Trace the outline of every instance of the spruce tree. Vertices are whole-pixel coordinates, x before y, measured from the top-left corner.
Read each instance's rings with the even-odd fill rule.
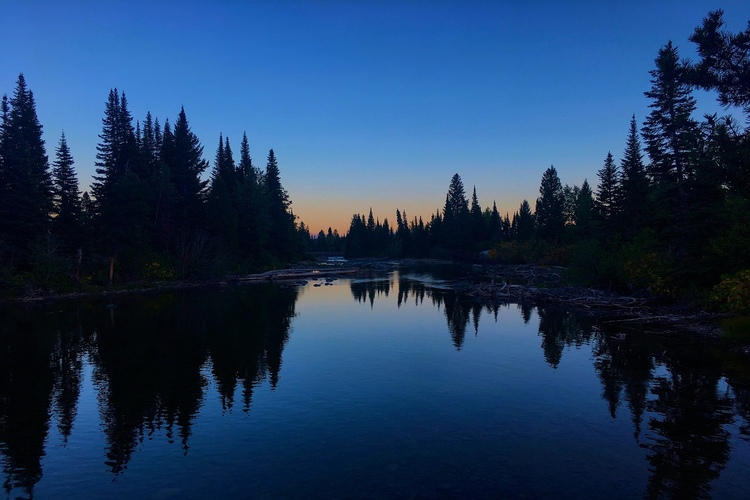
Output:
[[[508,241],[515,239],[515,234],[513,229],[513,225],[509,216],[507,211],[502,223],[502,238]],[[515,219],[515,213],[514,216]]]
[[[102,121],[102,131],[97,149],[96,173],[91,188],[95,198],[96,216],[94,220],[98,245],[103,253],[109,257],[109,284],[114,280],[116,262],[125,275],[137,273],[142,259],[147,254],[148,244],[145,233],[149,218],[149,179],[141,178],[144,173],[143,163],[125,93],[118,94],[117,89],[111,89],[105,107],[105,115]]]
[[[102,132],[99,136],[100,141],[97,146],[96,163],[96,174],[91,186],[96,205],[101,209],[101,205],[107,202],[111,186],[130,169],[138,163],[138,153],[135,146],[135,133],[132,123],[132,117],[127,107],[127,102],[124,91],[120,97],[116,88],[110,90],[105,107],[105,115],[102,121]]]
[[[696,65],[692,66],[688,75],[692,83],[704,89],[717,91],[719,102],[724,106],[742,106],[746,114],[750,114],[750,22],[745,31],[734,34],[724,30],[723,10],[719,9],[708,14],[701,26],[696,27],[689,40],[697,45],[698,53],[701,59]]]
[[[470,245],[471,241],[471,231],[469,220],[470,220],[468,202],[466,198],[464,187],[460,176],[457,172],[452,178],[447,192],[441,221],[436,221],[439,228],[437,236],[438,243],[440,243],[455,256],[466,252]]]
[[[234,195],[237,185],[237,169],[228,137],[225,137],[224,154],[224,162],[222,175],[225,179],[229,191],[231,195]]]
[[[733,106],[741,107],[744,111],[746,119],[750,120],[750,23],[745,31],[734,34],[726,30],[722,9],[708,13],[701,26],[695,29],[690,41],[696,44],[700,60],[689,68],[688,77],[691,84],[703,89],[716,91],[719,103],[726,107]],[[750,199],[750,128],[743,129],[731,116],[718,120],[711,116],[708,124],[709,146],[710,152],[721,169],[723,179],[717,181],[725,185],[730,195],[738,194],[746,199]]]
[[[457,172],[452,178],[449,186],[443,211],[443,217],[453,221],[464,222],[469,210],[464,188],[461,178]]]
[[[533,238],[535,226],[535,217],[531,210],[530,203],[526,200],[524,200],[520,205],[518,213],[514,215],[513,222],[515,226],[514,232],[516,237],[519,241],[528,241]]]
[[[169,145],[164,147],[170,149],[164,158],[165,163],[169,170],[174,191],[173,218],[176,230],[186,236],[203,227],[204,221],[203,213],[206,190],[208,181],[202,181],[201,176],[209,165],[203,158],[203,149],[199,140],[191,130],[183,107],[179,113]],[[164,142],[168,142],[166,128]]]
[[[633,237],[639,225],[643,224],[645,216],[645,209],[648,197],[648,179],[646,175],[635,116],[632,115],[625,151],[620,166],[621,173],[619,198],[620,218],[619,226],[626,237]]]
[[[236,195],[236,203],[238,214],[238,243],[240,252],[251,265],[260,259],[262,254],[268,243],[269,220],[267,199],[264,187],[260,184],[261,176],[252,163],[247,135],[243,134],[240,152],[240,160],[237,170],[239,182]]]
[[[666,229],[673,235],[678,235],[682,231],[678,228],[687,221],[689,209],[686,182],[694,170],[698,148],[698,126],[691,116],[696,107],[686,75],[687,69],[679,60],[677,49],[670,42],[661,48],[656,59],[656,69],[650,71],[652,87],[650,91],[644,93],[652,102],[649,106],[652,110],[644,124],[643,135],[651,162],[649,173],[656,186],[658,226],[662,229]]]
[[[237,173],[236,168],[228,138],[223,138],[221,132],[213,169],[211,175],[212,183],[217,177],[221,177],[229,193],[233,196],[236,189],[237,177]]]
[[[595,201],[596,212],[598,217],[602,224],[602,228],[606,237],[610,236],[615,227],[615,221],[618,211],[618,197],[619,173],[611,152],[608,152],[603,167],[597,173],[599,180],[599,185],[597,189]]]
[[[236,255],[238,249],[238,216],[233,197],[232,191],[229,183],[233,182],[234,170],[233,160],[231,160],[231,150],[227,151],[229,143],[227,138],[226,146],[221,134],[220,135],[214,167],[211,174],[211,183],[208,195],[207,208],[208,225],[211,233],[218,238],[229,251]]]
[[[498,211],[495,201],[493,201],[493,205],[489,221],[489,236],[490,242],[495,243],[500,242],[503,238],[503,221]]]
[[[54,205],[53,232],[64,245],[70,250],[80,244],[81,234],[81,204],[79,196],[78,180],[73,166],[74,160],[67,144],[66,138],[63,131],[56,152],[56,158],[53,164],[52,173],[53,183]]]
[[[566,183],[563,188],[564,212],[565,226],[575,225],[575,214],[578,195],[580,191],[579,187],[575,185],[571,187]]]
[[[24,255],[35,240],[46,234],[52,205],[51,180],[48,161],[42,136],[42,126],[37,117],[35,101],[32,91],[28,89],[24,76],[20,74],[17,81],[15,92],[10,100],[4,97],[2,107],[2,134],[0,138],[0,154],[2,161],[0,168],[0,239],[17,254]]]
[[[156,169],[153,182],[154,195],[153,206],[151,240],[155,249],[165,252],[169,250],[176,232],[174,216],[176,197],[176,188],[172,181],[170,165],[174,163],[174,139],[169,120],[165,120],[163,130],[160,126],[158,119],[154,119],[154,147],[156,151]]]
[[[474,244],[481,243],[485,243],[487,230],[486,232],[485,222],[481,207],[478,201],[476,192],[476,188],[474,185],[471,202],[470,211],[470,225],[472,241]]]
[[[157,141],[158,120],[154,121],[150,112],[147,112],[140,137],[139,146],[141,162],[143,169],[142,175],[147,178],[152,176],[157,173],[159,166],[159,153],[160,145]]]
[[[586,238],[591,235],[592,225],[592,221],[594,202],[592,190],[586,179],[577,193],[574,217],[575,228],[580,237]]]
[[[540,186],[540,196],[537,200],[536,205],[535,217],[538,231],[540,238],[549,241],[558,241],[562,235],[565,223],[564,212],[564,198],[562,185],[554,166],[550,166],[543,174]]]
[[[281,184],[279,167],[273,149],[268,154],[264,179],[265,192],[267,197],[269,221],[269,248],[274,256],[284,261],[292,259],[300,250],[297,244],[296,231],[294,217],[290,210],[290,201],[286,191]]]

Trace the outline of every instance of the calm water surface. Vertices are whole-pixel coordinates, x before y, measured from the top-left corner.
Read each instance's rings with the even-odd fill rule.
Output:
[[[399,273],[373,280],[313,281],[303,287],[250,286],[0,309],[0,478],[7,498],[336,498],[637,497],[652,496],[746,498],[750,485],[750,396],[747,361],[690,340],[612,329],[564,311],[516,306],[480,307],[426,275]]]

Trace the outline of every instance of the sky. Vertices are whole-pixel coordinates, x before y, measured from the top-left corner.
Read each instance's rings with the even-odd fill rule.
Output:
[[[192,130],[204,145],[204,157],[213,164],[220,133],[229,139],[237,160],[243,133],[247,133],[254,164],[264,169],[268,152],[273,147],[294,214],[314,232],[331,227],[344,235],[354,213],[367,214],[371,207],[376,217],[394,222],[396,208],[426,220],[442,206],[452,175],[460,174],[469,198],[474,187],[483,209],[496,201],[499,211],[512,214],[525,198],[534,206],[543,172],[553,164],[564,184],[579,185],[586,179],[593,185],[609,151],[620,161],[633,113],[640,125],[648,114],[650,75],[658,50],[671,39],[683,58],[695,59],[695,48],[687,39],[709,11],[722,7],[730,32],[744,30],[750,20],[750,1],[702,1],[402,1],[137,1],[0,1],[0,93],[12,94],[20,72],[34,94],[50,162],[64,130],[83,191],[91,182],[107,96],[113,87],[125,92],[133,118],[142,121],[147,113],[173,123],[183,105]],[[723,112],[711,93],[697,93],[699,112]]]

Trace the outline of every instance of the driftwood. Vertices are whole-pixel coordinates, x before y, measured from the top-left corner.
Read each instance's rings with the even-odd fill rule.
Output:
[[[532,305],[555,305],[597,317],[601,323],[621,324],[641,328],[646,326],[657,331],[673,330],[686,331],[694,331],[707,336],[716,336],[721,333],[715,322],[727,315],[708,313],[689,306],[665,305],[657,298],[624,296],[611,292],[589,288],[563,286],[563,268],[545,268],[533,266],[494,266],[488,269],[474,270],[486,281],[477,283],[464,282],[456,288],[462,289],[477,300],[498,303],[522,303]]]
[[[309,269],[289,269],[270,271],[245,276],[234,279],[239,282],[287,281],[294,281],[317,278],[335,278],[339,276],[351,276],[361,271],[355,268],[345,269],[322,269],[313,268]]]

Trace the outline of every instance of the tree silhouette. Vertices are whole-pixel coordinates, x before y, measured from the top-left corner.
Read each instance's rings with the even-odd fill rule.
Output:
[[[651,162],[649,173],[656,187],[657,226],[668,231],[674,240],[683,236],[680,229],[686,222],[689,210],[686,182],[693,173],[698,148],[697,141],[699,133],[697,124],[691,116],[696,107],[696,100],[692,97],[690,86],[687,82],[685,66],[680,63],[677,50],[670,41],[660,49],[656,61],[656,69],[650,71],[652,88],[643,94],[653,101],[648,105],[652,110],[644,123],[643,132],[644,139]]]
[[[564,214],[564,201],[562,185],[554,166],[550,166],[543,174],[540,189],[540,196],[537,200],[535,213],[536,225],[540,238],[550,241],[558,241],[562,235],[565,223]]]
[[[620,164],[621,175],[619,189],[620,228],[624,235],[631,238],[635,235],[646,214],[645,209],[648,198],[648,181],[645,170],[635,116],[633,114],[631,121],[624,154]]]
[[[56,150],[56,159],[53,165],[52,174],[53,182],[54,204],[53,232],[59,239],[65,243],[69,250],[80,244],[81,236],[81,209],[77,177],[73,167],[74,161],[67,144],[64,132]]]
[[[27,86],[24,74],[19,74],[13,96],[8,100],[4,95],[2,103],[2,122],[0,130],[0,238],[11,248],[13,252],[27,262],[29,248],[34,241],[45,234],[49,223],[49,215],[52,209],[51,188],[51,180],[42,132],[42,126],[38,120],[34,95]]]
[[[598,171],[599,185],[596,194],[595,203],[597,218],[601,222],[603,234],[607,239],[611,238],[612,234],[616,227],[616,222],[619,209],[619,184],[620,176],[611,152],[608,152],[603,167]]]

